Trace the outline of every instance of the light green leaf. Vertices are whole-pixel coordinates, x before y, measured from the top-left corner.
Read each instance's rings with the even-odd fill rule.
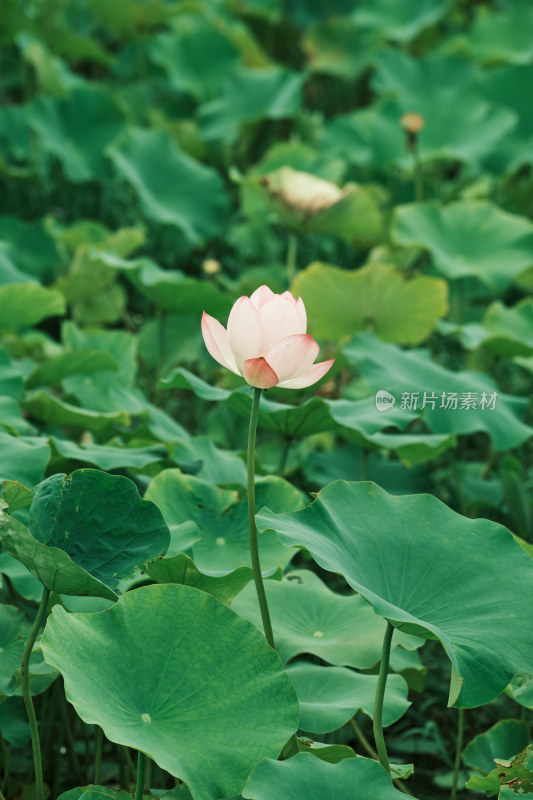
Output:
[[[382,766],[376,762],[366,758],[346,759],[334,765],[325,762],[308,754],[301,753],[285,761],[264,760],[253,770],[243,792],[243,797],[255,800],[286,800],[288,795],[293,800],[323,800],[327,797],[333,797],[337,800],[372,800],[400,800],[402,793],[394,787],[390,778]]]
[[[150,219],[158,223],[174,226],[180,230],[188,242],[194,246],[200,245],[206,240],[219,234],[228,210],[228,198],[222,181],[218,173],[212,168],[204,165],[178,149],[171,136],[163,130],[146,130],[138,128],[130,128],[125,136],[108,151],[119,174],[132,185],[138,196],[144,212]]]
[[[194,524],[198,541],[192,546],[192,558],[199,571],[214,576],[227,575],[242,565],[251,568],[246,497],[239,501],[236,492],[219,489],[208,482],[195,477],[182,474],[177,468],[160,472],[151,482],[144,497],[156,504],[161,511],[172,533],[172,538],[168,555],[172,556],[190,548],[190,530],[182,527],[185,523]],[[256,508],[267,502],[275,504],[277,508],[286,510],[300,508],[305,504],[303,495],[283,479],[272,476],[256,481]],[[259,547],[262,569],[268,574],[274,573],[280,566],[285,567],[294,555],[294,551],[281,545],[276,535],[260,536]]]
[[[27,396],[24,404],[25,408],[34,416],[52,425],[65,425],[92,431],[101,430],[111,423],[129,425],[129,415],[120,411],[105,412],[86,409],[65,402],[43,390],[39,390]]]
[[[479,8],[476,20],[468,33],[468,49],[473,57],[485,64],[504,63],[529,64],[533,55],[533,43],[528,33],[533,25],[533,9],[528,0],[505,0],[497,9],[491,9]]]
[[[512,758],[530,744],[530,735],[527,723],[514,719],[506,719],[499,721],[486,731],[477,735],[468,743],[463,752],[463,760],[466,765],[482,773],[487,774],[495,768],[495,759],[507,760]]]
[[[46,438],[21,436],[12,436],[0,431],[0,479],[17,481],[31,488],[42,479],[51,454],[50,447]]]
[[[113,372],[118,370],[118,366],[111,354],[102,350],[80,350],[76,352],[67,352],[49,359],[36,367],[29,375],[26,380],[26,388],[31,389],[41,386],[57,385],[66,377],[77,374],[86,375],[104,370]]]
[[[146,752],[159,766],[186,782],[197,800],[217,800],[240,792],[252,767],[263,757],[276,757],[298,724],[298,700],[277,656],[259,632],[209,595],[186,586],[154,585],[128,592],[109,611],[97,614],[68,614],[56,605],[48,621],[42,642],[44,656],[63,673],[67,696],[84,722],[101,726],[108,739]]]
[[[115,139],[124,127],[124,118],[118,106],[110,93],[101,87],[88,83],[75,89],[63,101],[41,96],[34,101],[31,118],[31,124],[38,134],[41,147],[46,152],[56,157],[61,162],[68,180],[78,182],[109,178],[109,168],[105,155],[105,147]]]
[[[392,265],[370,264],[356,271],[349,271],[316,261],[298,274],[291,287],[294,294],[303,298],[308,315],[309,327],[318,338],[335,340],[352,335],[358,331],[373,330],[379,338],[387,341],[415,344],[425,340],[435,325],[437,319],[448,312],[446,281],[426,276],[411,276],[409,280]]]
[[[526,403],[523,399],[500,392],[498,385],[485,373],[472,371],[454,372],[443,367],[432,360],[428,351],[424,349],[405,351],[394,345],[381,342],[370,334],[358,334],[343,350],[350,364],[357,365],[359,373],[366,383],[376,391],[385,390],[394,396],[396,402],[392,410],[381,411],[382,417],[392,417],[399,405],[402,412],[402,395],[408,394],[406,412],[409,407],[411,393],[415,396],[417,414],[422,413],[425,424],[434,434],[469,434],[484,431],[491,439],[496,451],[506,451],[528,440],[533,434],[533,429],[520,420],[519,414],[525,410]],[[422,410],[425,392],[427,402]],[[384,433],[378,436],[383,443]]]
[[[372,483],[347,483],[338,481],[324,488],[311,505],[301,511],[279,515],[265,509],[257,515],[258,530],[275,530],[284,544],[306,547],[322,568],[343,574],[348,583],[371,603],[376,612],[404,631],[428,638],[440,640],[452,664],[450,703],[462,707],[474,707],[488,702],[500,693],[515,674],[527,671],[533,657],[533,648],[526,632],[529,628],[529,600],[533,598],[533,566],[531,560],[504,527],[483,519],[472,520],[461,516],[430,495],[392,496]],[[502,582],[501,574],[512,575],[512,581]]]
[[[130,447],[122,445],[102,445],[96,444],[78,445],[71,441],[51,436],[50,441],[56,451],[65,458],[94,465],[103,470],[109,471],[124,468],[142,469],[147,466],[167,457],[166,448],[158,446],[148,447]]]
[[[445,14],[447,10],[447,0],[404,0],[400,4],[393,0],[362,0],[352,15],[357,24],[380,32],[384,37],[400,42],[408,42],[425,28],[438,22]]]
[[[292,118],[300,108],[302,101],[302,89],[305,78],[304,73],[293,73],[279,66],[266,69],[250,69],[240,68],[228,79],[219,97],[202,105],[198,113],[203,135],[207,141],[220,140],[233,143],[237,138],[242,125],[258,121],[264,118],[271,119]]]
[[[380,661],[383,639],[386,625],[372,610],[371,606],[359,594],[350,596],[335,594],[311,571],[298,570],[288,573],[281,582],[269,581],[265,588],[271,616],[276,647],[284,663],[300,654],[309,653],[331,664],[355,667],[359,669],[370,669]],[[250,584],[236,597],[231,606],[234,611],[260,627],[261,617],[254,586]],[[411,649],[421,645],[421,640],[398,633],[395,645],[403,645]]]
[[[172,557],[150,560],[146,565],[146,571],[149,576],[159,583],[167,584],[172,583],[190,586],[208,593],[224,604],[229,604],[233,599],[254,576],[249,567],[239,567],[226,575],[211,575],[200,572],[190,557],[185,554],[181,553]]]
[[[475,276],[495,293],[502,293],[522,271],[533,265],[533,225],[524,217],[507,213],[486,202],[460,202],[442,206],[432,203],[407,205],[397,207],[393,221],[392,236],[396,243],[404,246],[419,245],[429,250],[434,265],[447,279],[454,280],[467,276]]]
[[[60,292],[43,287],[36,283],[31,281],[29,282],[0,286],[0,330],[4,332],[11,332],[37,324],[48,317],[64,315],[66,309],[64,299]]]
[[[287,673],[297,693],[300,705],[300,728],[315,733],[324,733],[336,730],[345,724],[360,710],[372,719],[378,675],[366,675],[341,667],[325,667],[305,662],[298,662],[287,667]],[[388,726],[400,719],[410,706],[407,697],[408,686],[400,675],[389,675],[386,687],[383,712],[383,725]]]
[[[239,60],[239,53],[225,34],[201,13],[184,12],[175,18],[171,31],[162,33],[154,37],[149,49],[150,55],[154,62],[161,66],[168,75],[170,84],[174,91],[189,93],[199,101],[207,100],[219,93],[228,75],[233,71]]]

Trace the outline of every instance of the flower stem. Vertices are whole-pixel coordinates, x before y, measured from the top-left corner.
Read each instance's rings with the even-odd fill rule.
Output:
[[[44,588],[43,593],[37,613],[24,648],[21,665],[22,693],[29,724],[32,743],[36,790],[36,800],[44,800],[44,790],[41,753],[38,728],[35,712],[31,696],[29,672],[30,656],[43,619],[45,615],[50,593],[50,589]]]
[[[285,438],[282,449],[280,460],[278,467],[277,473],[280,477],[284,476],[287,464],[289,452],[292,444],[292,438]]]
[[[374,759],[378,760],[378,754],[365,736],[354,716],[350,721],[352,727],[358,740],[370,756]]]
[[[98,726],[96,726],[95,737],[95,758],[94,777],[94,781],[95,785],[99,785],[101,780],[101,768],[103,745],[103,733],[102,729]]]
[[[146,759],[145,754],[138,750],[137,770],[137,774],[135,796],[134,800],[141,800],[144,792],[145,775]]]
[[[415,201],[420,204],[424,199],[424,191],[422,173],[422,169],[419,152],[418,141],[416,140],[413,147],[414,173],[415,195]]]
[[[289,232],[287,251],[286,261],[287,279],[290,286],[296,274],[297,262],[298,239],[296,234]]]
[[[456,800],[458,782],[461,763],[464,733],[464,727],[465,713],[463,708],[458,708],[458,725],[456,745],[456,750],[453,774],[452,787],[451,789],[450,800]]]
[[[373,718],[373,727],[374,737],[380,763],[390,775],[390,766],[383,733],[383,726],[382,721],[384,697],[388,673],[391,645],[394,628],[387,620],[387,627],[384,636],[382,654],[375,699]]]
[[[255,450],[257,423],[261,389],[255,386],[252,404],[250,419],[247,460],[247,487],[249,535],[251,560],[254,578],[261,614],[265,636],[269,645],[274,649],[274,639],[268,606],[261,572],[255,518]]]

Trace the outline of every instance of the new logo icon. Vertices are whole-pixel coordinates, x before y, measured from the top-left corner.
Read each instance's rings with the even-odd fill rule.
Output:
[[[396,400],[392,394],[385,390],[379,390],[376,394],[375,401],[377,410],[382,412],[393,408],[395,404]]]

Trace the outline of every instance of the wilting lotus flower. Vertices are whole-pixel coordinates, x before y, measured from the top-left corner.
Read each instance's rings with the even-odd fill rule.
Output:
[[[315,340],[306,332],[307,320],[304,304],[301,298],[297,300],[288,290],[282,294],[275,294],[264,284],[249,296],[240,297],[233,306],[229,316],[227,330],[215,319],[204,312],[202,319],[202,334],[208,351],[218,363],[244,378],[252,386],[263,389],[275,386],[297,389],[312,385],[323,377],[333,364],[334,359],[314,364],[320,348]]]
[[[278,203],[278,211],[283,209],[287,224],[300,225],[310,222],[315,216],[337,204],[353,191],[353,186],[348,185],[342,189],[333,183],[306,172],[295,170],[290,167],[284,167],[261,178],[261,182],[266,188],[272,200]]]

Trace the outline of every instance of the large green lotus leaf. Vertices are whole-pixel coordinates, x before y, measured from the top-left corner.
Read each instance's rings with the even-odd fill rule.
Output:
[[[49,317],[64,315],[66,307],[64,299],[60,292],[40,286],[37,282],[29,282],[0,286],[0,330],[4,332],[11,332],[34,325]]]
[[[30,105],[5,105],[0,111],[0,153],[2,157],[1,167],[4,172],[7,165],[13,166],[16,171],[21,162],[26,163],[30,160],[32,149],[32,134],[30,126],[31,110]]]
[[[298,662],[287,667],[287,673],[296,691],[300,705],[300,729],[317,733],[324,733],[336,730],[344,725],[360,710],[372,718],[378,675],[366,675],[341,667],[326,667],[304,662]],[[388,726],[400,719],[410,706],[407,697],[408,686],[400,675],[389,675],[386,686],[383,710],[383,725]]]
[[[394,787],[389,776],[381,765],[375,761],[361,757],[354,759],[346,759],[336,764],[329,764],[306,753],[301,753],[285,761],[264,760],[253,770],[243,791],[243,797],[252,800],[285,800],[289,797],[293,800],[323,800],[330,797],[336,800],[390,800],[400,800],[404,795]]]
[[[533,110],[523,89],[523,85],[529,85],[533,77],[533,68],[531,64],[516,66],[510,66],[483,72],[480,81],[480,88],[485,97],[491,102],[511,109],[517,116],[517,123],[497,145],[488,160],[488,164],[492,169],[513,171],[526,164],[531,164],[532,158],[530,145],[533,128]]]
[[[108,150],[117,170],[135,189],[145,214],[154,222],[177,227],[191,245],[201,245],[203,241],[219,234],[228,210],[228,197],[221,178],[214,169],[200,163],[187,154],[179,150],[170,134],[162,130],[146,130],[138,128],[130,128],[127,134],[115,145]]]
[[[533,657],[533,644],[527,635],[529,599],[533,596],[533,567],[530,557],[516,543],[507,529],[488,520],[463,518],[431,495],[393,496],[371,483],[348,483],[339,480],[323,489],[313,503],[301,511],[282,515],[266,510],[257,515],[258,530],[275,530],[284,544],[306,547],[321,567],[342,574],[350,585],[368,599],[377,613],[405,631],[440,640],[452,664],[450,703],[462,707],[474,707],[488,702],[501,692],[515,674],[529,671]],[[501,574],[513,575],[512,583],[502,582]]]
[[[30,741],[30,729],[27,720],[23,703],[21,698],[13,697],[6,697],[0,704],[0,728],[3,739],[11,744],[16,748],[25,746]]]
[[[392,265],[370,264],[356,271],[349,271],[316,261],[297,275],[291,287],[293,294],[301,296],[305,302],[310,328],[318,338],[336,340],[363,330],[373,330],[378,337],[387,341],[415,344],[425,340],[435,326],[437,319],[447,313],[447,284],[442,279],[426,276],[413,276],[409,279]],[[324,303],[325,296],[329,302]]]
[[[327,406],[321,399],[314,397],[298,406],[283,404],[262,396],[259,411],[259,426],[272,430],[291,438],[301,437],[338,427],[332,419]],[[232,392],[212,385],[202,380],[192,373],[182,368],[177,368],[159,382],[160,389],[170,389],[179,388],[191,389],[201,398],[208,401],[227,401],[230,406],[249,418],[252,400],[252,395],[248,386]]]
[[[239,53],[232,43],[216,24],[207,20],[203,14],[196,13],[183,13],[176,17],[171,30],[154,37],[149,49],[151,59],[163,68],[168,76],[170,85],[174,91],[188,93],[201,102],[214,96],[221,90],[226,79],[236,66],[239,60]]]
[[[59,260],[59,255],[52,239],[45,231],[43,221],[32,223],[15,216],[7,215],[0,217],[0,239],[9,243],[9,251],[12,255],[18,268],[38,280],[46,283],[53,279]]]
[[[151,2],[138,2],[138,0],[117,0],[111,5],[105,0],[89,0],[88,6],[91,12],[100,24],[121,40],[127,40],[158,28],[170,19],[177,12],[177,4],[164,0],[151,0]]]
[[[352,17],[358,24],[378,31],[385,37],[394,41],[407,42],[412,39],[425,28],[436,23],[444,16],[448,9],[447,0],[405,0],[401,4],[393,0],[363,0],[358,5]]]
[[[93,785],[69,790],[59,795],[58,800],[132,800],[132,794],[128,792],[106,787]]]
[[[169,313],[190,314],[204,310],[214,316],[227,315],[231,307],[231,300],[219,290],[216,285],[204,280],[199,280],[186,275],[178,270],[165,270],[158,267],[156,263],[147,258],[141,258],[129,263],[126,273],[141,294],[145,295],[157,308]],[[113,261],[108,258],[109,263],[120,269],[124,269],[125,262]]]
[[[46,467],[50,459],[51,451],[47,439],[38,437],[12,436],[0,431],[0,480],[10,480],[19,482],[30,487],[35,485],[43,478]]]
[[[0,241],[0,285],[11,284],[18,284],[31,281],[32,277],[28,274],[20,270],[16,263],[16,257],[9,242],[4,241]]]
[[[350,363],[357,365],[360,374],[367,384],[377,391],[385,389],[395,397],[396,401],[393,411],[401,402],[402,392],[419,394],[417,408],[421,409],[426,391],[427,402],[423,412],[424,421],[431,431],[438,434],[465,434],[484,432],[491,438],[494,448],[499,451],[506,451],[527,441],[533,434],[533,429],[522,422],[518,416],[525,408],[526,402],[518,397],[504,394],[487,374],[473,371],[454,372],[443,367],[432,360],[428,351],[424,349],[405,351],[393,345],[380,342],[372,334],[359,334],[345,347],[344,352]],[[457,393],[457,408],[441,406],[443,392],[445,404],[452,393]],[[471,396],[475,406],[470,407],[462,400]],[[489,407],[488,402],[493,395],[494,407]],[[383,417],[391,412],[383,411]]]
[[[30,506],[33,498],[33,492],[21,483],[14,481],[3,480],[0,495],[0,502],[3,500],[7,504],[6,509],[10,514],[17,510]]]
[[[239,567],[226,575],[211,575],[200,572],[190,557],[182,552],[169,558],[156,559],[149,561],[146,565],[146,573],[156,581],[164,584],[173,583],[190,586],[208,593],[226,605],[253,579],[253,573],[249,567]]]
[[[422,102],[416,103],[416,110],[425,119],[425,124],[418,137],[420,161],[448,160],[475,163],[490,153],[501,139],[516,123],[516,115],[508,109],[496,106],[488,102],[475,92],[469,91],[453,97],[453,106],[449,95],[430,95]],[[389,173],[392,166],[401,168],[403,172],[412,173],[414,165],[413,157],[406,149],[405,134],[399,123],[404,114],[414,110],[408,99],[395,99],[379,101],[371,107],[345,115],[339,115],[325,125],[323,133],[323,146],[330,157],[335,156],[344,158],[356,166],[363,166]]]
[[[278,65],[268,69],[253,69],[239,68],[228,79],[219,97],[201,105],[198,113],[203,135],[207,141],[220,140],[233,143],[237,138],[242,124],[255,122],[265,118],[270,119],[292,118],[300,109],[302,102],[302,90],[305,77],[304,73],[293,73]]]
[[[158,446],[148,447],[130,447],[122,445],[101,445],[95,444],[79,445],[69,440],[51,436],[50,442],[58,453],[65,458],[94,465],[105,471],[117,470],[123,468],[142,469],[149,465],[166,459],[168,455],[165,447]]]
[[[47,46],[33,35],[26,33],[20,33],[15,39],[25,61],[34,68],[37,86],[47,95],[61,98],[66,97],[71,90],[77,86],[83,85],[83,80],[71,72],[64,61],[51,53]]]
[[[362,29],[360,25],[348,18],[329,18],[307,30],[302,39],[302,48],[307,59],[307,66],[313,72],[332,75],[345,80],[354,80],[371,65],[380,44],[379,39],[374,32]]]
[[[246,496],[239,501],[237,492],[220,489],[201,479],[181,473],[177,468],[160,472],[151,482],[145,494],[145,498],[155,503],[162,513],[172,533],[172,537],[168,555],[173,556],[190,547],[190,529],[181,527],[186,523],[195,525],[197,542],[192,546],[192,556],[198,570],[215,576],[227,575],[242,565],[251,568]],[[256,481],[256,509],[267,503],[272,503],[280,510],[296,510],[305,504],[304,495],[283,479],[271,476]],[[276,534],[259,538],[259,548],[262,569],[269,574],[288,564],[296,552],[282,546]]]
[[[89,83],[73,90],[66,99],[58,100],[41,96],[33,102],[31,124],[38,134],[41,147],[46,152],[58,158],[62,165],[66,176],[70,181],[77,182],[109,178],[109,169],[105,155],[105,149],[118,135],[124,127],[124,118],[118,106],[111,95],[102,88]]]
[[[514,679],[509,685],[506,690],[506,693],[521,705],[527,708],[533,709],[533,679],[528,675],[521,675]],[[524,548],[528,552],[528,548]]]
[[[482,773],[486,774],[495,768],[494,759],[500,759],[507,760],[512,758],[530,744],[530,737],[529,728],[526,722],[514,719],[505,719],[498,722],[488,730],[475,736],[468,744],[463,751],[463,760],[466,765]]]
[[[0,641],[2,645],[0,649],[0,709],[6,696],[11,697],[15,695],[21,695],[21,664],[24,647],[32,625],[23,612],[13,606],[5,605],[0,605]],[[31,653],[29,669],[30,689],[31,695],[38,695],[45,691],[57,677],[57,671],[44,662],[38,646]]]
[[[234,453],[217,448],[209,436],[198,436],[179,442],[171,449],[171,456],[178,464],[188,462],[197,463],[199,468],[195,474],[200,478],[206,481],[217,484],[238,484],[242,486],[246,486],[246,466],[244,460]]]
[[[498,759],[497,767],[486,776],[472,775],[466,784],[466,788],[479,792],[484,792],[489,796],[495,795],[499,788],[498,800],[514,800],[518,796],[522,798],[533,798],[533,745],[528,745],[515,758],[507,760]]]
[[[135,387],[137,372],[137,338],[125,330],[80,329],[73,322],[67,322],[62,327],[62,337],[66,349],[75,353],[88,349],[105,350],[112,356],[118,366],[118,372],[106,371],[83,376],[71,376],[64,379],[63,386],[67,393],[73,395],[84,408],[106,413],[111,412],[125,412],[129,414],[139,414],[148,410],[150,405],[139,389]]]
[[[61,594],[84,595],[93,595],[115,600],[117,597],[116,593],[75,563],[64,550],[39,543],[24,525],[0,511],[0,541],[8,552],[0,554],[0,568],[3,572],[4,556],[10,559],[12,554],[46,588]],[[23,585],[23,592],[27,597],[29,592],[33,592],[32,585]],[[9,562],[6,573],[10,574]]]
[[[125,477],[108,474],[99,470],[80,469],[70,475],[56,474],[42,482],[36,487],[30,509],[29,528],[37,541],[51,548],[60,548],[70,555],[73,561],[114,591],[120,579],[133,577],[135,568],[140,567],[149,559],[166,552],[170,539],[169,531],[158,508],[151,502],[141,499],[134,483]],[[60,593],[69,593],[56,589]]]
[[[5,693],[15,670],[21,666],[23,650],[31,627],[30,623],[23,612],[13,606],[5,605],[0,605],[0,640],[2,644],[0,650],[0,693]]]
[[[313,397],[299,405],[289,405],[265,398],[261,400],[259,411],[259,424],[290,439],[298,438],[325,431],[338,429],[343,437],[355,445],[369,449],[383,448],[395,451],[406,465],[414,466],[436,457],[455,444],[454,438],[450,433],[436,434],[421,433],[397,435],[382,433],[383,429],[392,427],[403,430],[415,419],[421,416],[421,411],[411,411],[397,406],[387,410],[386,414],[376,408],[375,398],[366,398],[357,401],[335,400]],[[230,391],[207,383],[183,368],[177,368],[159,383],[160,388],[190,388],[202,399],[210,401],[225,401],[240,414],[249,418],[252,399],[249,387]]]
[[[27,396],[24,402],[24,407],[35,417],[52,425],[60,425],[76,427],[84,430],[95,431],[103,429],[111,423],[126,425],[130,422],[128,414],[122,411],[113,411],[109,412],[97,411],[79,407],[63,401],[45,390],[38,390]]]
[[[488,308],[483,319],[483,325],[489,333],[483,341],[483,346],[495,353],[502,356],[527,356],[533,354],[533,299],[526,298],[510,308],[497,301]]]
[[[284,663],[302,653],[310,653],[331,664],[367,669],[374,667],[380,661],[385,625],[384,621],[375,615],[366,601],[359,595],[340,595],[333,592],[311,571],[298,570],[290,573],[280,582],[270,580],[265,587],[271,615],[276,647]],[[261,617],[253,585],[249,585],[236,597],[231,606],[236,613],[250,620],[260,628]],[[420,639],[399,634],[394,646],[402,645],[412,649],[421,645]]]
[[[42,596],[42,583],[35,577],[28,570],[24,565],[4,549],[0,554],[0,574],[8,577],[18,594],[25,599],[34,601],[38,603]]]
[[[38,365],[28,376],[26,380],[26,388],[31,389],[41,386],[57,385],[65,378],[77,374],[86,375],[101,371],[117,371],[118,365],[110,353],[102,350],[82,350],[75,352],[66,352],[52,358]]]
[[[450,280],[474,275],[495,293],[502,293],[522,271],[533,265],[533,225],[525,218],[505,212],[487,202],[460,202],[441,207],[434,203],[414,204],[397,207],[393,220],[392,237],[396,243],[405,246],[418,245],[427,249],[437,270]]]
[[[209,595],[184,585],[152,585],[127,593],[108,611],[96,614],[70,614],[55,606],[43,635],[42,646],[46,659],[63,673],[67,696],[85,723],[101,725],[108,739],[146,752],[159,766],[186,782],[196,800],[217,800],[240,792],[252,767],[263,757],[277,757],[284,744],[297,727],[299,710],[296,696],[279,658],[256,629]]]
[[[533,8],[527,0],[502,0],[496,10],[480,7],[475,22],[468,32],[467,47],[471,55],[476,59],[486,64],[502,63],[529,64],[533,55],[533,43],[529,34],[533,25]]]
[[[435,96],[442,98],[456,94],[457,84],[464,88],[473,85],[479,74],[479,70],[470,62],[455,56],[432,54],[424,58],[418,59],[411,57],[407,52],[394,48],[389,48],[381,51],[377,60],[376,69],[372,77],[372,87],[376,94],[400,99],[414,111],[420,111],[419,106]]]

